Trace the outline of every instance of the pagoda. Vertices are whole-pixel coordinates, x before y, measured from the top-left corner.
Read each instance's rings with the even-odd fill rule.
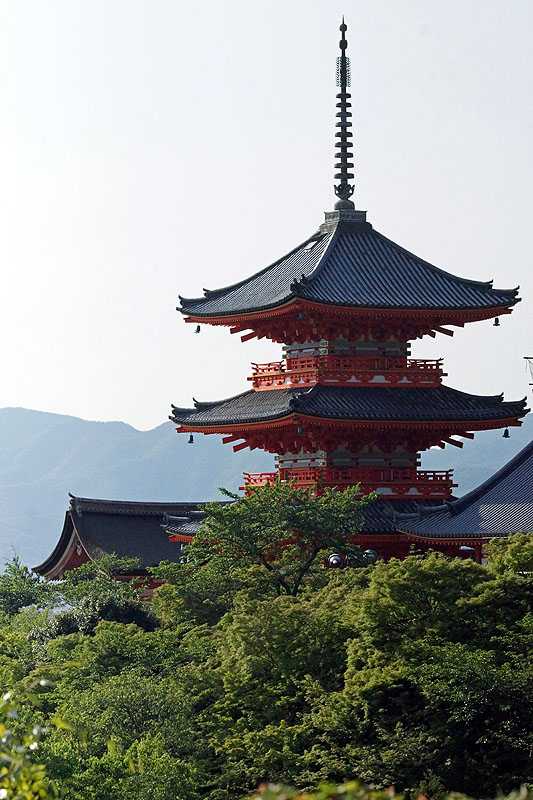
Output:
[[[180,298],[180,310],[187,323],[227,326],[244,341],[265,337],[283,345],[282,359],[269,364],[252,363],[251,389],[231,398],[214,402],[195,402],[194,408],[173,408],[171,418],[182,433],[223,434],[223,443],[232,443],[235,450],[260,448],[277,455],[277,472],[245,475],[244,491],[279,478],[321,493],[326,488],[359,485],[362,495],[374,490],[380,498],[370,511],[361,541],[386,557],[406,554],[409,542],[395,529],[394,512],[415,512],[420,503],[440,505],[452,496],[454,485],[451,470],[433,471],[420,469],[420,452],[430,447],[463,446],[461,438],[472,439],[476,431],[517,426],[527,411],[524,400],[505,403],[502,395],[477,396],[443,385],[443,359],[411,359],[411,342],[424,336],[453,335],[453,328],[469,323],[508,315],[519,300],[516,289],[495,289],[491,283],[462,279],[430,264],[377,232],[354,204],[349,58],[346,54],[346,26],[343,19],[337,69],[336,204],[315,233],[273,264],[234,285],[204,292],[203,298]]]

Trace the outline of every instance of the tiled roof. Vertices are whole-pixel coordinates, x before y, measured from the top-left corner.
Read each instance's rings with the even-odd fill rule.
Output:
[[[194,502],[182,503],[171,502],[165,503],[135,502],[80,498],[71,496],[71,504],[66,516],[62,534],[52,554],[41,564],[33,569],[40,574],[48,574],[61,559],[70,541],[74,529],[91,560],[100,558],[104,555],[114,553],[120,557],[140,558],[142,569],[153,566],[164,560],[178,561],[180,557],[179,551],[169,540],[161,526],[167,514],[192,518],[203,504]]]
[[[206,516],[205,512],[201,511],[177,516],[167,515],[164,519],[162,526],[166,533],[170,535],[177,534],[187,536],[194,536],[198,531]]]
[[[167,514],[181,515],[198,510],[198,502],[174,502],[124,501],[82,498],[70,494],[70,506],[81,517],[88,512],[93,513],[144,516],[160,516]]]
[[[444,386],[423,388],[373,387],[328,387],[319,384],[304,390],[294,388],[257,392],[252,390],[229,399],[212,403],[197,403],[194,409],[173,408],[172,421],[186,425],[204,427],[264,421],[281,418],[295,412],[322,418],[361,420],[434,421],[483,421],[521,417],[526,413],[525,400],[504,403],[502,396],[479,396],[466,393]]]
[[[519,532],[533,532],[533,441],[506,465],[481,485],[460,499],[445,503],[438,510],[422,507],[416,519],[398,519],[398,529],[407,533],[432,538],[458,538],[475,535],[481,538],[488,537],[503,537]]]
[[[421,502],[420,500],[406,499],[392,499],[390,500],[378,498],[365,507],[365,521],[361,533],[371,533],[375,534],[392,533],[396,532],[396,516],[399,514],[413,514],[417,512]],[[433,504],[440,504],[441,500],[425,500],[424,505],[429,507]]]
[[[353,225],[341,220],[332,231],[325,226],[292,252],[261,271],[237,284],[218,290],[206,290],[203,298],[188,299],[180,297],[182,313],[193,316],[224,316],[276,307],[297,297],[320,303],[361,308],[420,309],[486,309],[511,306],[518,302],[517,289],[501,290],[492,288],[492,282],[479,282],[457,277],[434,266],[404,249],[373,229],[367,222]]]
[[[390,500],[378,498],[365,506],[364,512],[365,516],[362,533],[387,534],[396,532],[395,521],[397,514],[413,514],[417,512],[421,504],[421,500],[407,499],[396,499]],[[205,517],[203,512],[198,511],[193,518],[168,516],[163,526],[166,532],[170,535],[175,534],[193,536],[197,533]],[[425,500],[423,505],[431,508],[431,504],[440,504],[441,500]]]

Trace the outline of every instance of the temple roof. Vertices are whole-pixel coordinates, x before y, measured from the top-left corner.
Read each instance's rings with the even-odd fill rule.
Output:
[[[403,532],[426,538],[505,537],[518,532],[533,532],[533,440],[501,469],[478,487],[459,499],[447,502],[435,508],[422,505],[415,519],[399,518],[397,524],[398,529]]]
[[[41,564],[32,569],[47,578],[56,579],[62,577],[62,571],[68,563],[70,550],[82,547],[90,560],[95,560],[107,554],[113,553],[120,557],[140,558],[140,573],[162,561],[179,562],[183,557],[183,550],[174,542],[168,540],[171,535],[194,536],[205,518],[204,503],[186,502],[151,503],[82,498],[71,496],[71,504],[66,513],[64,526],[59,541],[50,556]],[[378,499],[369,504],[365,510],[363,533],[393,533],[395,529],[395,515],[416,513],[420,505],[420,500],[384,500]],[[424,506],[431,505],[431,500],[425,500]]]
[[[421,421],[460,421],[471,422],[509,419],[522,416],[526,413],[525,400],[504,403],[502,395],[492,396],[481,396],[465,393],[442,385],[429,388],[373,387],[334,387],[317,385],[303,390],[297,388],[258,392],[251,390],[229,399],[211,403],[196,403],[193,409],[173,407],[172,421],[190,427],[204,427],[258,422],[279,419],[295,413],[324,418],[354,420]]]
[[[323,224],[320,230],[287,255],[251,277],[231,286],[216,290],[204,290],[205,297],[192,299],[180,297],[182,313],[193,317],[229,316],[274,308],[297,298],[328,305],[361,308],[437,310],[462,310],[510,307],[518,302],[517,289],[494,289],[491,282],[481,282],[464,279],[439,269],[386,238],[365,221],[363,212],[347,212],[337,211],[327,216],[337,216],[337,222]],[[362,216],[363,221],[353,222],[345,217],[350,214]]]
[[[367,504],[364,509],[365,518],[361,533],[389,534],[395,532],[397,515],[416,514],[422,501],[413,499],[383,499],[379,498]],[[206,515],[198,510],[193,518],[174,517],[170,516],[166,517],[163,527],[170,536],[175,535],[194,536],[198,531]],[[440,505],[441,500],[424,500],[424,507],[430,508],[431,504]]]
[[[172,544],[161,527],[167,515],[182,518],[184,523],[197,515],[200,502],[175,502],[161,503],[117,501],[71,497],[70,507],[66,513],[64,525],[59,541],[50,556],[41,564],[33,568],[35,572],[53,578],[58,577],[55,573],[76,539],[92,561],[112,552],[120,557],[140,558],[142,571],[164,560],[178,561],[180,557],[179,548]]]

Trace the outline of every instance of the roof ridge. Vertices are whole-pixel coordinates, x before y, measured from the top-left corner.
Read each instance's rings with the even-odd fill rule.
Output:
[[[454,393],[467,397],[472,397],[481,398],[489,400],[496,400],[500,399],[504,403],[515,403],[524,402],[527,398],[527,397],[520,400],[512,401],[504,401],[504,391],[497,394],[486,395],[476,394],[458,389],[454,388],[443,383],[442,382],[441,387]],[[408,388],[407,386],[402,388]]]
[[[331,237],[330,241],[313,269],[306,278],[304,288],[308,286],[321,274],[327,261],[331,251],[340,235],[339,230],[339,225],[337,225],[330,235]],[[298,296],[297,290],[297,286],[294,286],[299,282],[295,282],[289,286],[294,297]]]
[[[322,233],[318,228],[314,233],[287,253],[269,264],[255,273],[233,284],[217,289],[210,290],[205,288],[203,297],[188,298],[178,295],[182,308],[177,307],[177,310],[185,314],[189,313],[183,310],[183,305],[195,303],[221,296],[225,293],[238,288],[244,285],[250,281],[264,274],[271,269],[290,257],[299,250],[304,248],[312,241],[320,241],[324,238],[331,235],[331,233]],[[289,289],[289,296],[291,294]]]
[[[515,297],[520,287],[509,289],[495,289],[493,285],[493,280],[487,281],[477,281],[472,279],[464,278],[447,271],[416,255],[406,248],[390,239],[372,227],[369,232],[378,238],[390,245],[395,249],[404,253],[418,262],[438,273],[446,276],[454,281],[480,287],[491,289],[493,292],[503,294],[511,294]]]
[[[176,406],[172,403],[171,406],[173,412],[193,413],[199,410],[208,410],[209,408],[213,408],[223,403],[228,402],[253,393],[254,389],[249,389],[236,395],[216,401],[198,401],[193,398],[195,406],[194,408],[184,408]],[[172,415],[168,419],[173,420]]]
[[[205,501],[142,501],[112,500],[100,498],[95,498],[77,497],[69,492],[70,502],[70,510],[75,511],[77,515],[86,511],[91,511],[94,513],[126,513],[133,514],[137,513],[146,514],[163,514],[167,510],[171,509],[176,510],[195,509],[199,506],[205,504]]]

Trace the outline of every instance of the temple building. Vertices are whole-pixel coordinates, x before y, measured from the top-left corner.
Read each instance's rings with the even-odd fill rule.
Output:
[[[179,562],[183,556],[182,549],[184,544],[191,541],[201,519],[205,517],[201,504],[196,503],[174,502],[165,503],[118,501],[75,497],[70,494],[70,505],[66,512],[62,531],[56,547],[44,562],[32,569],[49,580],[61,580],[65,573],[88,562],[113,554],[121,558],[134,558],[139,560],[139,568],[120,575],[120,579],[142,580],[149,577],[148,569],[164,561]],[[150,579],[146,587],[148,595],[157,586],[158,582]]]
[[[533,442],[485,483],[459,500],[452,495],[455,486],[451,470],[421,470],[420,453],[430,447],[463,446],[461,439],[473,440],[475,432],[519,426],[527,411],[524,400],[505,402],[502,395],[478,396],[442,384],[445,376],[443,360],[411,358],[411,343],[425,336],[450,335],[467,323],[500,319],[518,303],[517,289],[496,289],[491,282],[474,281],[452,275],[413,254],[376,231],[354,202],[349,60],[346,55],[346,26],[343,20],[337,65],[336,204],[316,231],[286,255],[242,282],[190,299],[181,297],[180,310],[188,323],[227,326],[243,340],[267,338],[282,345],[282,359],[268,364],[253,363],[249,390],[228,399],[195,403],[193,408],[173,408],[171,419],[182,434],[220,434],[235,450],[260,448],[277,456],[277,471],[270,473],[244,473],[244,492],[278,478],[320,493],[327,487],[360,486],[361,495],[375,490],[379,498],[367,507],[364,529],[356,538],[363,548],[375,548],[380,558],[403,557],[413,549],[437,549],[451,556],[469,554],[481,562],[483,545],[490,538],[533,529]],[[205,516],[202,503],[138,503],[72,497],[60,538],[52,554],[34,570],[49,579],[60,579],[66,571],[108,553],[141,559],[139,570],[123,579],[146,577],[148,568],[163,560],[179,562]]]
[[[245,491],[278,478],[320,492],[326,487],[360,486],[362,495],[374,489],[380,498],[369,513],[361,544],[375,548],[382,557],[406,555],[410,538],[395,529],[396,514],[417,513],[420,504],[441,506],[452,498],[453,478],[450,470],[420,470],[420,452],[430,447],[463,446],[460,438],[473,439],[475,431],[514,427],[527,412],[524,400],[505,402],[502,395],[477,396],[443,385],[443,361],[411,358],[411,342],[424,336],[453,335],[453,328],[509,314],[519,300],[516,289],[496,289],[491,282],[470,281],[441,270],[383,236],[354,205],[349,61],[346,55],[346,26],[343,20],[337,69],[336,196],[334,210],[325,214],[325,220],[311,236],[273,264],[238,283],[193,299],[180,297],[180,310],[188,323],[227,326],[243,340],[266,338],[284,345],[281,361],[252,365],[251,388],[233,398],[212,402],[196,402],[194,408],[173,408],[171,417],[180,433],[221,434],[235,449],[260,448],[277,455],[277,472],[245,475]]]

